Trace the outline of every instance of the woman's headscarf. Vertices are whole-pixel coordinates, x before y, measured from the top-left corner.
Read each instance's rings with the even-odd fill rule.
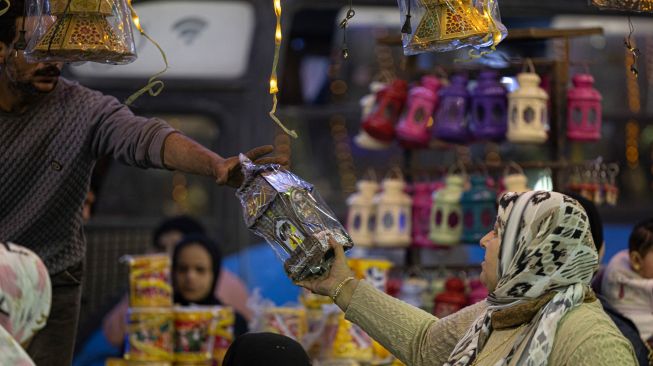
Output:
[[[221,305],[220,301],[215,297],[214,290],[218,281],[221,268],[222,256],[215,242],[201,234],[191,234],[186,236],[175,246],[172,259],[172,269],[174,274],[178,265],[179,256],[182,250],[187,247],[193,245],[199,245],[205,249],[209,254],[211,261],[211,267],[213,274],[211,289],[205,298],[198,301],[194,301],[193,303],[199,305]],[[180,292],[176,290],[178,285],[174,283],[175,277],[173,274],[174,300],[175,303],[183,305],[189,305],[189,301],[181,296]]]
[[[47,269],[39,257],[30,250],[12,243],[0,243],[0,364],[23,365],[34,365],[22,348],[33,336],[36,332],[45,326],[51,308],[51,284]]]
[[[594,298],[589,283],[598,265],[598,255],[593,242],[586,213],[577,201],[557,192],[536,191],[519,194],[510,192],[501,198],[496,222],[498,235],[501,239],[499,259],[497,288],[487,297],[488,308],[473,324],[454,349],[446,365],[470,365],[481,351],[493,330],[527,324],[520,332],[508,355],[496,365],[507,365],[515,361],[520,365],[546,365],[551,351],[558,324],[564,315],[584,301]],[[518,352],[524,344],[523,352]]]
[[[237,338],[229,348],[226,354],[223,362],[223,366],[248,366],[271,365],[300,366],[310,366],[311,362],[306,352],[298,342],[288,337],[282,335],[270,333],[247,333]]]

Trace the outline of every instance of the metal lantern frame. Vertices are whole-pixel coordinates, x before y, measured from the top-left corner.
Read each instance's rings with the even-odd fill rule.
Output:
[[[525,65],[525,69],[528,68],[528,72],[523,71],[517,75],[517,78],[520,88],[508,95],[508,109],[509,113],[507,137],[509,141],[517,143],[543,143],[547,140],[549,127],[548,107],[547,103],[549,98],[548,94],[539,86],[541,79],[536,73],[532,61],[528,59]]]

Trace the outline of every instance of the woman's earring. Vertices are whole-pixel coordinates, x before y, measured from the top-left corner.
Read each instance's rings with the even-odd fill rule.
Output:
[[[636,272],[640,270],[640,265],[638,264],[633,264],[632,266],[634,271],[636,271]]]

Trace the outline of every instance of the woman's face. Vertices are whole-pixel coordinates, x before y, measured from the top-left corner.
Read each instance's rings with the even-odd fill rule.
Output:
[[[205,298],[213,291],[212,286],[214,276],[210,254],[205,248],[198,244],[192,244],[181,249],[178,255],[174,272],[176,288],[175,290],[179,292],[183,298],[190,302],[198,302]]]
[[[498,237],[496,229],[494,229],[486,234],[480,241],[480,245],[485,249],[485,258],[481,265],[482,269],[480,276],[481,281],[490,292],[494,291],[498,282],[498,266],[500,242],[500,238]]]
[[[648,279],[653,279],[653,250],[649,250],[644,256],[637,252],[630,252],[631,268],[636,272],[642,277]]]

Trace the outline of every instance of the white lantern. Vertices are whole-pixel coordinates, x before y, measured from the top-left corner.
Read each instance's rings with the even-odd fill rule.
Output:
[[[504,191],[500,193],[497,199],[500,199],[505,193],[510,192],[522,193],[531,190],[528,186],[528,179],[523,170],[517,163],[512,162],[504,169],[503,181]],[[513,171],[511,173],[511,167]]]
[[[431,211],[430,228],[430,239],[435,243],[441,245],[451,245],[458,244],[461,239],[463,227],[463,219],[460,199],[464,191],[464,187],[466,180],[465,176],[461,175],[449,174],[446,178],[444,188],[434,193],[433,200],[433,208]]]
[[[379,187],[378,183],[372,180],[360,180],[357,184],[358,191],[350,196],[347,201],[349,207],[347,221],[347,229],[353,241],[357,246],[364,247],[372,247],[374,238],[374,229],[376,222],[376,206],[374,202],[375,195]]]
[[[529,59],[529,66],[532,72],[523,72],[517,75],[517,80],[520,88],[509,94],[508,98],[509,102],[509,119],[507,137],[508,141],[519,143],[544,143],[547,139],[549,126],[548,121],[547,105],[548,97],[547,93],[539,86],[541,79],[535,72],[532,63]]]
[[[392,247],[407,247],[411,242],[411,223],[412,199],[408,194],[404,193],[405,183],[403,179],[399,178],[385,178],[382,183],[383,191],[374,198],[377,205],[377,210],[374,240],[375,244],[379,246]]]

